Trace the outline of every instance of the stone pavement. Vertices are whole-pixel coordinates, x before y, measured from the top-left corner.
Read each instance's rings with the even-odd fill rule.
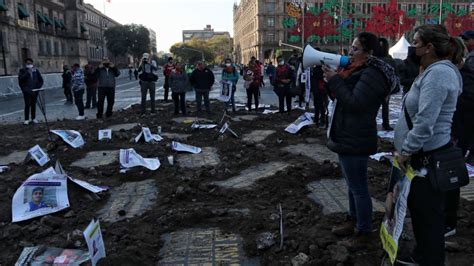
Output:
[[[203,166],[215,166],[220,164],[220,159],[216,148],[210,147],[203,147],[201,153],[195,154],[188,154],[178,155],[177,161],[179,166],[186,168],[199,168]]]
[[[238,235],[230,233],[226,234],[222,232],[219,228],[211,228],[207,229],[187,229],[163,235],[162,238],[164,244],[159,254],[162,258],[157,265],[236,265],[246,265],[250,266],[259,265],[258,258],[254,259],[250,259],[246,258],[243,249],[242,238]]]
[[[91,168],[91,167],[107,165],[117,162],[118,162],[119,156],[119,151],[117,150],[104,150],[102,151],[96,151],[88,152],[85,157],[79,160],[72,163],[71,166],[79,167],[87,169]]]
[[[323,214],[344,213],[349,210],[349,202],[347,196],[347,185],[344,179],[323,179],[322,180],[313,182],[307,185],[307,188],[311,193],[307,196],[317,203],[323,205]],[[377,212],[383,212],[385,211],[384,207],[382,203],[372,198],[373,210]]]
[[[274,130],[255,130],[250,133],[242,135],[242,141],[248,143],[257,143],[261,142],[267,138],[269,136],[277,132]]]
[[[337,154],[331,151],[324,145],[319,144],[315,143],[316,144],[301,144],[293,145],[282,148],[282,150],[289,152],[296,155],[300,154],[308,157],[318,162],[318,163],[322,163],[326,160],[333,162],[338,162]]]
[[[474,201],[474,178],[471,178],[470,182],[468,185],[461,188],[461,197],[466,200],[471,202]]]
[[[122,184],[120,187],[113,188],[110,192],[110,197],[107,203],[98,213],[99,217],[104,221],[111,222],[116,222],[125,219],[129,219],[142,214],[149,209],[156,200],[158,191],[154,180],[146,180],[138,182],[130,182]]]
[[[0,165],[7,165],[11,163],[17,164],[18,165],[22,163],[25,159],[28,153],[28,151],[15,151],[6,156],[1,156],[0,159]]]
[[[256,166],[252,166],[247,169],[242,171],[240,175],[236,176],[224,181],[212,182],[216,185],[224,188],[239,189],[249,189],[257,181],[274,175],[278,172],[283,170],[291,165],[284,162],[268,162],[270,163],[261,164]]]

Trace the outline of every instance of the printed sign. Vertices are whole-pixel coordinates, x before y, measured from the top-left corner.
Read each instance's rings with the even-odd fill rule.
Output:
[[[233,85],[231,81],[221,81],[222,87],[221,92],[218,98],[219,101],[224,102],[229,102],[230,98],[231,100],[232,85]]]
[[[286,131],[292,134],[294,134],[298,132],[299,130],[305,126],[309,125],[314,124],[312,117],[313,116],[315,116],[312,114],[307,112],[302,115],[294,122],[288,126],[285,130]]]
[[[174,141],[173,141],[171,145],[172,149],[176,151],[180,151],[187,152],[191,153],[196,154],[201,152],[201,148],[185,144]]]
[[[108,139],[111,140],[112,138],[112,130],[110,129],[105,129],[103,130],[99,130],[98,133],[98,139],[99,141],[104,139]]]
[[[84,231],[83,234],[87,244],[92,265],[95,266],[100,259],[106,257],[105,247],[100,227],[99,221],[94,219],[88,226]]]
[[[71,249],[64,249],[52,247],[40,246],[36,246],[32,247],[25,247],[19,257],[14,266],[33,265],[80,265],[90,260],[88,252],[86,251]]]
[[[196,129],[212,129],[218,126],[215,124],[203,124],[193,123],[191,126],[191,128]]]
[[[153,141],[159,142],[160,141],[164,139],[159,135],[157,134],[152,134],[150,129],[147,127],[142,127],[142,131],[139,134],[135,139],[136,144],[137,143],[143,138],[146,143]]]
[[[85,143],[81,135],[78,131],[72,130],[51,130],[51,132],[59,136],[67,143],[71,146],[71,147],[76,148],[82,147]]]
[[[47,154],[43,151],[39,145],[36,145],[28,151],[31,157],[41,166],[43,166],[50,160]]]
[[[128,149],[121,149],[120,152],[120,163],[122,167],[127,169],[132,167],[141,166],[145,167],[150,170],[157,170],[160,166],[160,162],[158,158],[144,158],[140,155],[132,148]]]

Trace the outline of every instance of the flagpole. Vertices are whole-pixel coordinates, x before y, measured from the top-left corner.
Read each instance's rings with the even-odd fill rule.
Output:
[[[443,0],[440,0],[439,13],[439,24],[442,24],[442,8]]]
[[[106,14],[106,7],[105,0],[103,0],[103,10],[105,16]]]

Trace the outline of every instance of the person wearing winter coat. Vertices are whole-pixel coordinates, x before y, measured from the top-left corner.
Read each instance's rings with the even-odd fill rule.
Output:
[[[197,111],[200,112],[202,111],[202,101],[204,97],[204,103],[206,111],[209,113],[211,112],[210,105],[209,97],[209,93],[215,81],[214,73],[208,68],[206,66],[202,61],[197,61],[197,67],[192,73],[190,77],[190,82],[194,89],[195,89],[197,105]]]
[[[170,87],[169,82],[169,78],[171,74],[176,67],[176,65],[172,57],[168,57],[168,63],[163,66],[163,72],[165,79],[164,86],[163,84],[164,92],[164,101],[166,102],[168,101],[169,87]]]
[[[25,61],[25,67],[20,70],[18,76],[19,87],[20,87],[24,97],[25,108],[24,109],[24,115],[25,119],[24,124],[27,125],[31,123],[37,124],[38,122],[36,119],[36,104],[38,93],[35,89],[40,89],[43,85],[43,79],[39,70],[35,67],[31,58],[27,58]],[[30,115],[30,110],[31,112],[31,118]]]
[[[141,94],[141,113],[143,116],[146,112],[146,100],[148,92],[150,96],[151,113],[155,113],[155,100],[156,86],[156,82],[158,78],[157,74],[155,74],[157,67],[156,63],[153,59],[150,63],[149,58],[149,53],[144,53],[143,56],[142,61],[139,67],[138,71],[142,73],[139,76],[140,80]]]
[[[274,91],[277,95],[279,99],[279,112],[282,113],[284,112],[285,100],[286,100],[287,113],[291,112],[292,104],[292,96],[290,91],[295,81],[295,75],[293,70],[291,66],[284,61],[283,57],[279,56],[277,59],[278,65],[276,69],[274,81]]]
[[[239,73],[236,67],[232,62],[231,58],[227,58],[226,60],[225,58],[225,64],[224,68],[222,72],[221,79],[224,81],[228,81],[232,82],[232,89],[231,94],[230,103],[232,106],[232,111],[234,112],[236,111],[235,106],[235,101],[234,97],[236,89],[236,85],[238,81],[239,77]],[[228,102],[227,105],[229,104]]]
[[[174,114],[178,114],[181,109],[181,111],[184,116],[186,113],[186,103],[185,96],[190,87],[189,79],[188,75],[184,69],[182,65],[178,64],[177,63],[175,71],[171,73],[169,83],[170,81],[170,86],[172,93],[172,97],[174,104]]]
[[[105,113],[107,117],[111,117],[113,113],[113,108],[115,97],[116,78],[120,75],[120,71],[112,64],[108,58],[104,58],[100,66],[95,70],[94,74],[98,80],[98,93],[97,114],[97,118],[101,119],[103,115],[105,98],[107,98],[107,108]]]
[[[94,74],[93,68],[90,64],[86,64],[84,68],[84,77],[86,88],[86,100],[85,109],[94,108],[96,108],[97,104],[97,79],[95,75]]]
[[[76,118],[76,120],[83,120],[85,119],[84,112],[84,108],[83,95],[85,90],[84,73],[79,64],[74,64],[71,71],[72,75],[72,84],[71,89],[73,93],[74,97],[74,102],[78,110],[79,114]]]
[[[71,85],[72,76],[71,72],[68,66],[64,64],[63,68],[62,81],[62,85],[65,97],[66,97],[66,101],[65,104],[72,104],[73,102],[73,97],[71,89],[72,83]]]
[[[252,98],[254,98],[255,106],[255,111],[258,111],[260,87],[262,86],[262,72],[260,67],[257,62],[250,61],[248,65],[244,70],[244,75],[243,77],[245,81],[244,86],[246,90],[247,98],[247,106],[249,113],[252,108]]]

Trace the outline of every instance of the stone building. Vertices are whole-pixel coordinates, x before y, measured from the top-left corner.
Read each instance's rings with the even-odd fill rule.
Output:
[[[197,39],[208,40],[214,37],[215,36],[223,36],[230,39],[230,34],[229,32],[221,31],[214,31],[214,29],[212,29],[211,25],[207,25],[205,26],[207,27],[202,30],[183,30],[182,33],[183,43],[189,42],[190,41],[195,38]]]
[[[0,0],[0,39],[3,49],[0,53],[0,74],[17,74],[25,59],[29,57],[33,58],[37,67],[44,73],[60,72],[64,64],[70,65],[74,63],[86,64],[87,60],[87,44],[88,34],[83,25],[85,11],[82,0]]]
[[[234,48],[234,60],[239,63],[249,63],[250,57],[254,56],[263,61],[273,60],[277,54],[278,50],[282,51],[286,50],[290,52],[293,48],[283,46],[279,47],[279,41],[301,47],[301,41],[297,42],[289,40],[288,29],[283,26],[284,19],[287,18],[287,7],[290,2],[296,3],[303,2],[302,0],[241,0],[239,4],[235,4],[233,10],[233,16],[234,38],[233,44]],[[385,5],[389,3],[389,0],[344,0],[343,2],[358,13],[357,18],[365,18],[371,16],[371,7],[378,5]],[[406,11],[415,10],[421,13],[428,9],[428,1],[420,0],[398,0],[398,8]],[[467,0],[456,0],[448,3],[457,11],[461,8],[469,10],[471,1]],[[347,47],[349,43],[341,43],[334,41],[323,39],[317,41],[317,44],[331,48],[342,46]],[[306,0],[308,10],[310,7],[321,8],[327,0]],[[341,22],[341,18],[336,15],[332,18],[338,26]],[[417,24],[422,23],[423,16],[417,16]],[[334,5],[335,10],[338,7]]]

